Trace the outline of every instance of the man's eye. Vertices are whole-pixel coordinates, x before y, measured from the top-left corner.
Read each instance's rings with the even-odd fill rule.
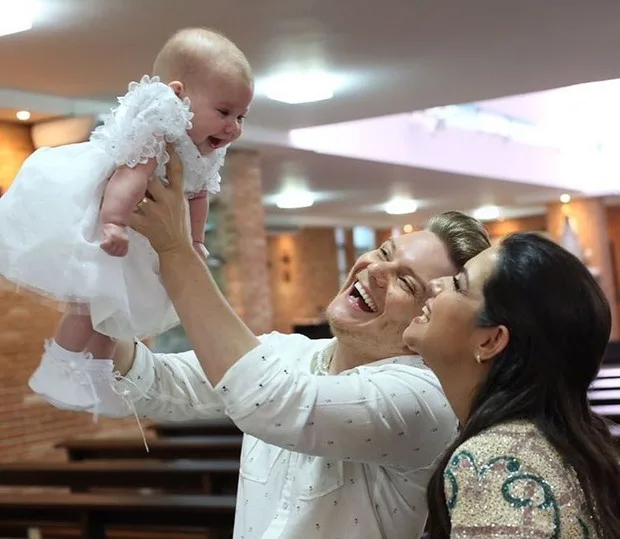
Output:
[[[417,295],[417,291],[416,287],[411,284],[407,279],[401,277],[399,280],[403,285],[404,289],[413,296],[416,297]]]

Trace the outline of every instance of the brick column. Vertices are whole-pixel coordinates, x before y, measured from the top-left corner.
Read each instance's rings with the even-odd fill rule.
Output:
[[[554,240],[559,241],[565,228],[566,216],[570,219],[571,226],[576,233],[583,256],[583,261],[595,274],[610,304],[613,318],[612,325],[611,339],[618,339],[618,333],[616,314],[616,288],[610,241],[607,226],[607,214],[603,199],[599,198],[584,198],[572,201],[568,204],[557,203],[548,206],[547,215],[547,231]],[[561,273],[561,267],[557,270]]]
[[[273,318],[267,260],[267,246],[262,198],[260,158],[257,152],[241,150],[232,150],[228,154],[222,176],[222,190],[213,208],[214,218],[217,222],[214,245],[208,243],[209,250],[222,256],[224,263],[221,273],[223,291],[234,310],[257,335],[273,330]]]

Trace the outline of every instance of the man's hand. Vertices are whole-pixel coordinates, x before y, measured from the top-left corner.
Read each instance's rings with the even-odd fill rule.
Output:
[[[187,202],[184,195],[183,182],[183,168],[180,160],[170,144],[167,150],[170,156],[170,160],[167,166],[168,186],[164,184],[156,178],[150,180],[147,189],[149,196],[133,213],[131,219],[131,226],[150,241],[153,248],[159,255],[171,251],[181,250],[191,247],[191,239],[188,224]]]

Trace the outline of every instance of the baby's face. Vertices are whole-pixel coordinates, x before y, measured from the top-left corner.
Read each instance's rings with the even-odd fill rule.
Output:
[[[223,74],[217,76],[213,75],[205,86],[198,91],[194,88],[186,94],[189,98],[194,116],[191,121],[193,126],[189,133],[192,140],[196,145],[203,156],[218,148],[225,146],[237,139],[242,134],[244,117],[247,113],[253,97],[253,87],[242,77],[229,74]]]

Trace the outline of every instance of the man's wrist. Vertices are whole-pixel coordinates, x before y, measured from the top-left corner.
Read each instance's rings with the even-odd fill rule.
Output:
[[[193,256],[195,253],[194,243],[183,242],[172,246],[158,253],[160,260],[164,259],[173,258],[185,258],[189,256]]]

